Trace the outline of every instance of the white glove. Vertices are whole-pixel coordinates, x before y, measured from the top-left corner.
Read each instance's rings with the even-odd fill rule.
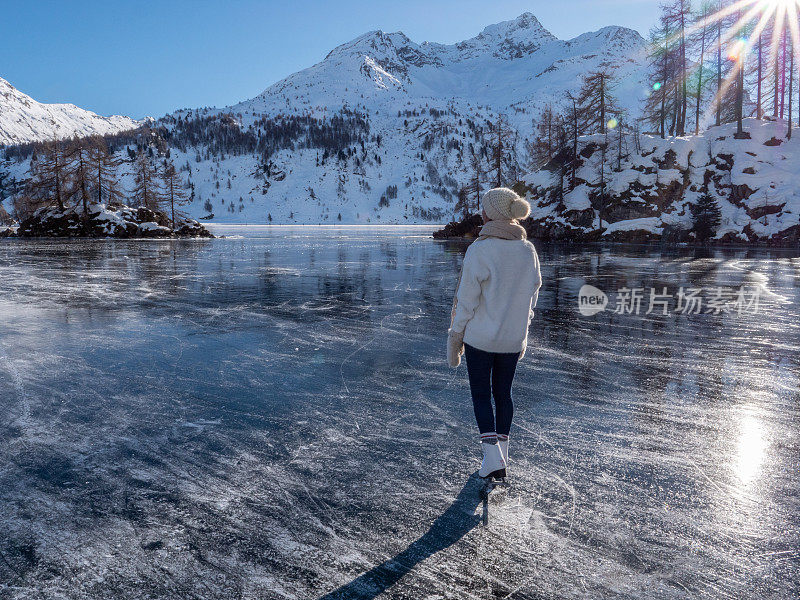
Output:
[[[447,361],[450,367],[457,368],[460,364],[462,355],[464,351],[463,339],[464,335],[463,332],[457,332],[450,330],[448,331],[447,352]]]

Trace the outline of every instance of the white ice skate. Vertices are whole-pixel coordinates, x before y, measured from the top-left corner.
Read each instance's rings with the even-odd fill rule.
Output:
[[[482,441],[481,445],[483,453],[483,458],[481,466],[478,473],[481,478],[503,478],[507,475],[505,473],[506,463],[501,452],[500,447],[496,440],[490,441]]]
[[[509,463],[508,450],[509,444],[509,440],[508,436],[498,436],[498,445],[500,449],[501,454],[506,465],[507,468]]]

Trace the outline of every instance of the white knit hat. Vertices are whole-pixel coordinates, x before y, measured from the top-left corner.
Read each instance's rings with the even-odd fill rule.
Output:
[[[510,189],[501,187],[488,190],[483,196],[481,204],[482,208],[488,217],[492,220],[510,221],[516,219],[525,219],[530,213],[530,204]]]

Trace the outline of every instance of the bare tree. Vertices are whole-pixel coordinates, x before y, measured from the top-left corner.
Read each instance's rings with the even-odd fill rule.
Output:
[[[668,4],[662,5],[662,22],[667,30],[671,32],[672,47],[667,51],[672,54],[671,61],[674,66],[672,70],[673,81],[669,88],[674,91],[675,97],[673,120],[674,133],[679,136],[685,135],[687,110],[688,104],[687,78],[689,70],[687,56],[687,26],[691,16],[691,4],[689,0],[673,0]]]
[[[789,71],[788,94],[788,124],[787,139],[791,140],[792,136],[793,120],[792,111],[793,113],[793,98],[794,76],[794,41],[792,41],[789,52],[790,56]]]
[[[570,191],[576,187],[576,179],[579,137],[580,133],[580,112],[578,104],[578,100],[571,92],[567,92],[567,98],[568,102],[567,107],[567,113],[563,121],[565,125],[564,130],[564,139],[570,141],[572,146],[568,148],[570,178]]]
[[[84,139],[80,139],[72,142],[68,147],[65,154],[70,173],[69,172],[71,185],[70,196],[78,196],[78,201],[82,206],[82,212],[84,221],[88,218],[88,205],[90,201],[89,192],[91,174],[90,171],[90,151],[88,142]]]
[[[584,76],[583,81],[577,100],[580,113],[583,122],[587,130],[592,130],[592,124],[596,124],[596,133],[604,133],[607,126],[607,116],[617,113],[619,109],[611,92],[612,88],[613,78],[609,71],[605,70],[591,72]]]
[[[102,204],[104,197],[108,203],[121,202],[124,197],[117,175],[117,170],[122,162],[109,152],[104,139],[98,136],[92,139],[89,154],[90,169],[92,174],[94,190],[97,202]]]
[[[706,85],[705,70],[705,60],[707,51],[710,45],[710,20],[714,13],[714,7],[713,2],[706,0],[702,3],[696,18],[697,22],[694,34],[689,40],[698,52],[699,62],[697,66],[694,83],[695,107],[695,135],[699,135],[701,107],[703,96],[704,86]]]
[[[65,144],[59,141],[45,142],[40,149],[36,151],[30,162],[28,183],[24,197],[28,201],[39,206],[46,205],[54,205],[63,211],[66,207],[66,202],[68,195],[68,159]]]
[[[722,97],[723,70],[722,45],[723,47],[722,35],[723,21],[718,18],[716,25],[716,65],[717,69],[716,78],[716,126],[721,125]],[[722,12],[724,0],[718,0],[717,4],[718,12]]]
[[[673,78],[673,67],[670,50],[670,22],[662,13],[659,26],[651,30],[650,37],[649,67],[654,81],[653,87],[645,103],[644,114],[646,120],[658,125],[659,135],[663,140],[666,136],[666,120],[668,91]]]
[[[161,191],[159,188],[156,169],[151,163],[147,153],[143,150],[137,156],[134,163],[134,181],[133,198],[136,205],[142,207],[157,211],[161,203]]]
[[[627,137],[625,129],[627,125],[624,118],[620,118],[618,123],[614,130],[615,135],[614,142],[617,151],[616,158],[616,171],[619,172],[622,170],[622,162],[629,156],[628,149]]]
[[[500,188],[503,184],[503,173],[504,165],[508,165],[512,162],[511,157],[515,132],[509,125],[507,117],[501,114],[494,123],[490,123],[489,132],[490,140],[489,144],[490,148],[490,159],[495,177],[495,186]]]
[[[538,119],[534,119],[533,126],[535,136],[533,141],[527,144],[527,151],[530,157],[533,168],[538,168],[550,161],[558,150],[558,144],[557,142],[559,131],[563,126],[561,122],[562,117],[554,111],[553,106],[549,104],[545,106]]]
[[[484,174],[482,164],[480,158],[476,152],[471,155],[471,163],[472,175],[469,187],[470,191],[474,194],[474,207],[475,211],[480,205],[481,187],[484,178]]]
[[[600,229],[602,229],[602,225],[606,203],[606,162],[608,143],[608,134],[606,130],[604,140],[600,145],[600,149],[601,153],[600,162],[598,166],[599,183],[598,216],[598,224]]]
[[[183,187],[183,180],[179,173],[171,161],[165,161],[161,174],[163,186],[163,201],[170,208],[172,229],[175,230],[175,207],[184,205],[188,202],[188,198]]]

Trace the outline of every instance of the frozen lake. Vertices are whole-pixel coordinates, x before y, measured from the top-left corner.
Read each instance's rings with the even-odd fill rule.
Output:
[[[446,328],[463,245],[430,240],[430,228],[216,228],[231,238],[203,241],[0,241],[0,598],[172,598],[333,599],[798,598],[800,577],[800,258],[761,251],[566,250],[540,247],[544,281],[527,356],[518,368],[511,450],[512,490],[482,506],[477,489],[478,445],[464,366],[451,371],[444,359]],[[599,314],[588,317],[577,312],[577,291],[585,281],[602,289],[760,286],[759,311],[727,314]]]

